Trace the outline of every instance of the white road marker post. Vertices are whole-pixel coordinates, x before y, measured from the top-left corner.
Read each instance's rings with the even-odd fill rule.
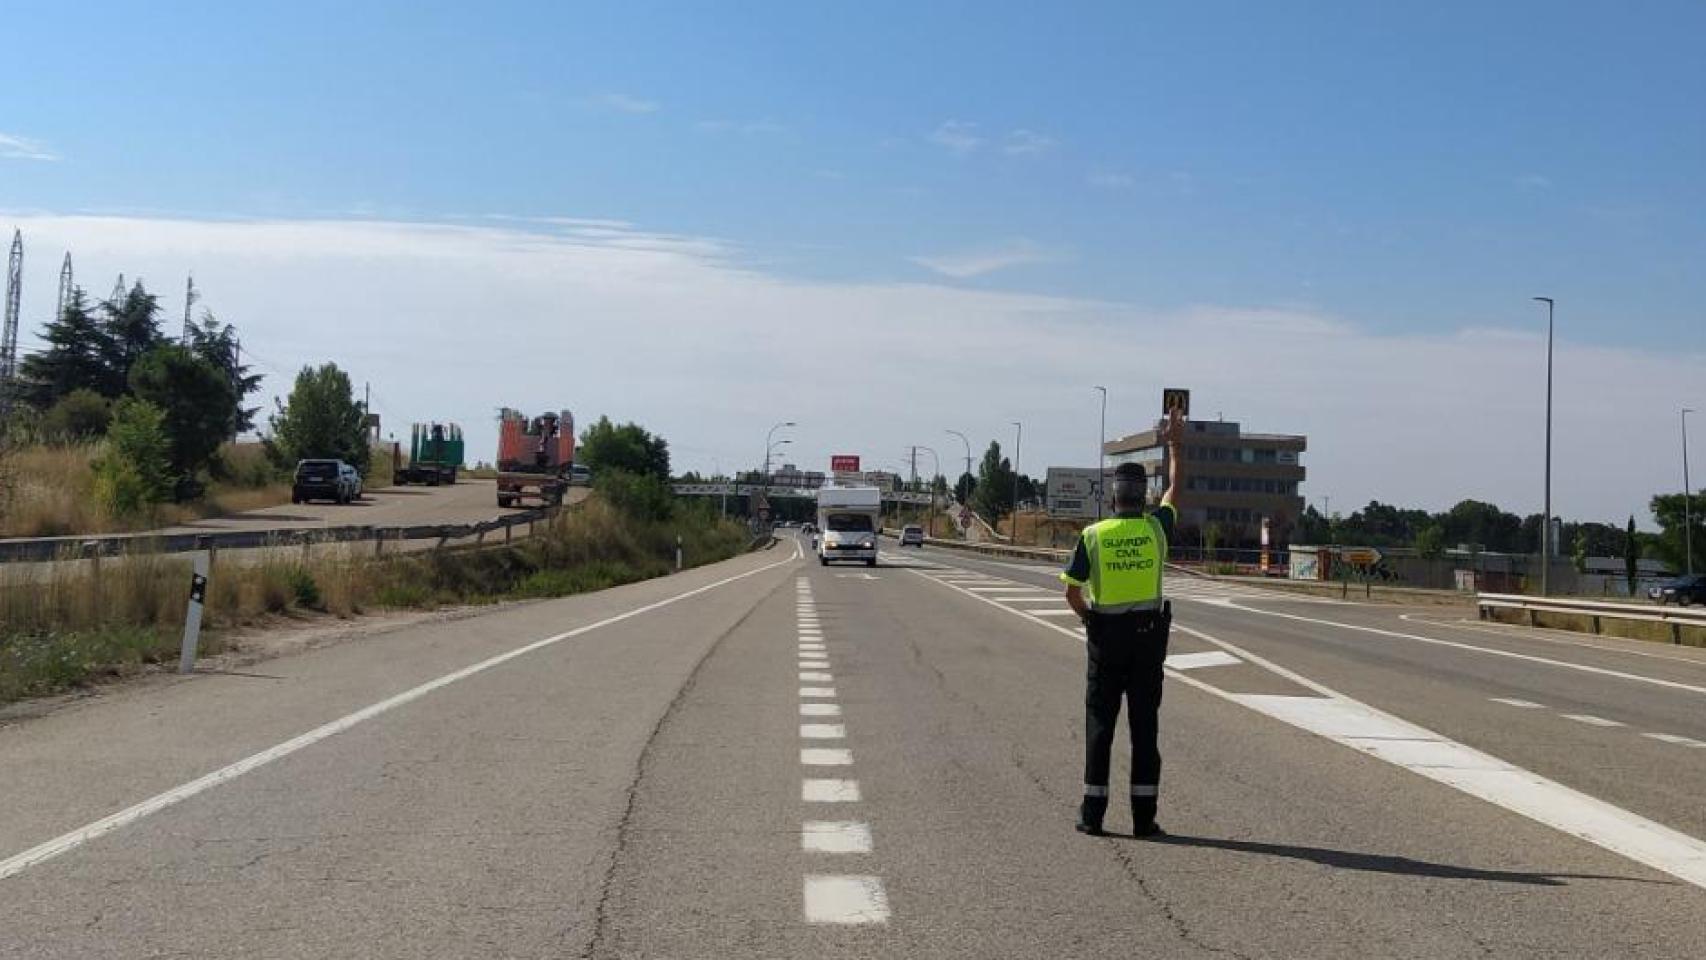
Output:
[[[205,602],[209,570],[209,551],[202,551],[195,555],[178,672],[183,675],[193,672],[199,641],[199,635]]]

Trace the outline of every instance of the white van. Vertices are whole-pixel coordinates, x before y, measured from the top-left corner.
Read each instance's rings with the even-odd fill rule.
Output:
[[[877,564],[881,509],[881,493],[876,487],[823,487],[818,492],[817,526],[820,531],[818,554],[822,566],[836,560],[862,561],[869,567]]]

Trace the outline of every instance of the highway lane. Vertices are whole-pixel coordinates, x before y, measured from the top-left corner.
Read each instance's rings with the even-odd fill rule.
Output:
[[[1171,575],[1166,584],[1177,602],[1179,623],[1240,646],[1364,702],[1697,837],[1706,836],[1706,687],[1706,650],[1462,622],[1450,611],[1389,605],[1334,602]],[[931,550],[932,557],[1054,591],[1059,587],[1052,567],[967,557],[963,552]]]
[[[0,956],[120,956],[1041,956],[1692,956],[1706,953],[1702,889],[1184,682],[1169,682],[1164,717],[1166,842],[1081,837],[1070,829],[1079,787],[1083,650],[1076,638],[1011,610],[1032,605],[1004,567],[912,550],[874,570],[803,563],[785,545],[749,558],[600,594],[521,606],[266,663],[251,677],[211,677],[127,691],[0,732],[1,777],[0,863],[19,849],[440,677],[514,654],[0,881]],[[1312,692],[1292,679],[1243,663],[1189,671],[1235,691],[1308,699]],[[1181,634],[1175,656],[1213,656],[1209,643]]]
[[[366,490],[362,499],[346,505],[317,501],[301,504],[289,504],[223,517],[206,519],[158,531],[165,533],[180,533],[267,530],[290,530],[345,526],[398,526],[475,523],[507,512],[496,506],[495,481],[462,479],[452,486],[397,486]]]

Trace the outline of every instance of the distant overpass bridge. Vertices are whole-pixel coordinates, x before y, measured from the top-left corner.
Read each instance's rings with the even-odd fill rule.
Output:
[[[784,498],[815,499],[818,488],[793,485],[786,485],[726,482],[722,483],[682,483],[673,485],[674,494],[681,496],[729,497],[746,497],[759,492],[769,499]],[[928,505],[932,503],[932,494],[927,492],[893,492],[885,490],[881,493],[883,502],[916,505]],[[937,494],[937,503],[950,498]]]

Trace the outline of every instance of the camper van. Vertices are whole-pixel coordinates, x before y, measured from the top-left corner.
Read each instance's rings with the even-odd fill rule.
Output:
[[[862,561],[868,566],[875,566],[877,562],[881,511],[881,493],[876,487],[824,487],[818,491],[817,527],[819,531],[819,563],[826,566],[832,561]]]

